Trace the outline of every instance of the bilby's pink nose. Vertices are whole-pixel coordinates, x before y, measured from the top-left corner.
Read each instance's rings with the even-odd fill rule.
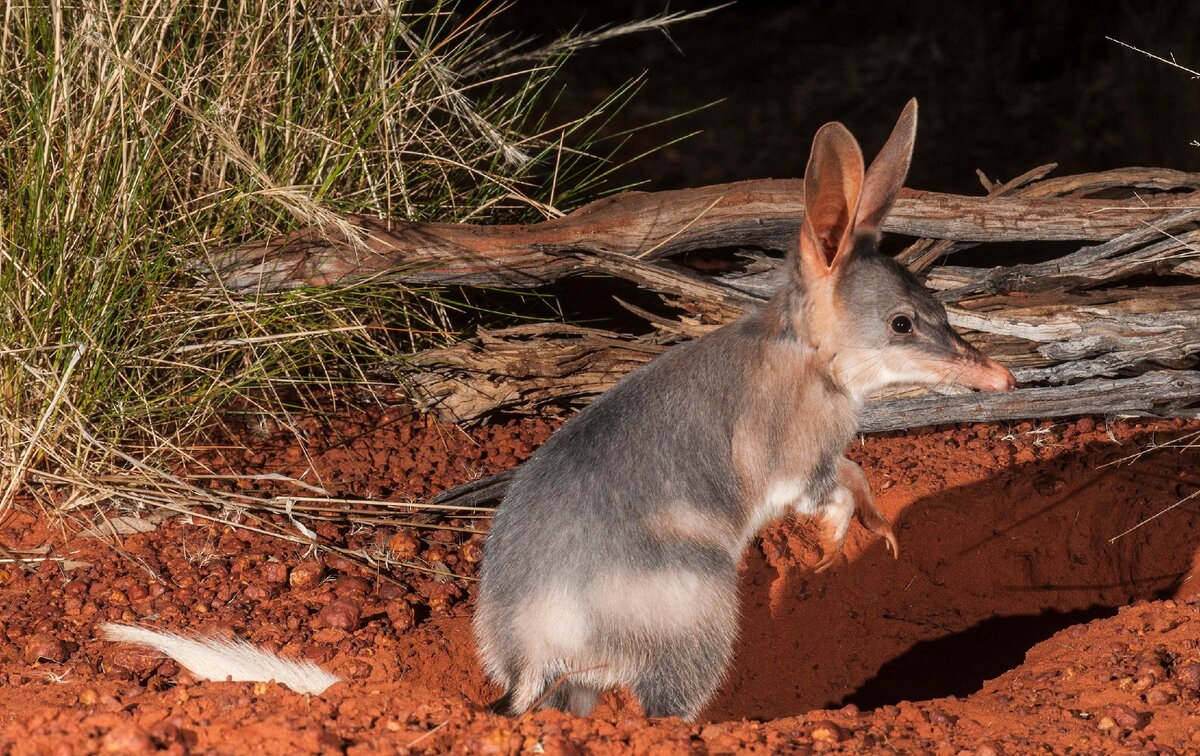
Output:
[[[1016,386],[1015,378],[1007,368],[994,360],[984,355],[976,348],[960,337],[956,337],[956,361],[961,367],[955,382],[959,384],[982,391],[997,392],[1010,392],[1015,390]]]
[[[971,373],[969,382],[971,386],[983,391],[1012,392],[1016,387],[1016,382],[1014,377],[1008,369],[994,360],[985,357]]]

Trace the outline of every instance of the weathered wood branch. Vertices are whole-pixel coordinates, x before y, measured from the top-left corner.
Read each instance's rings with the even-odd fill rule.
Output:
[[[952,323],[986,353],[1009,365],[1025,388],[1011,395],[893,396],[870,406],[863,428],[877,430],[945,422],[1101,412],[1194,412],[1200,397],[1195,366],[1200,357],[1200,285],[1181,285],[1187,277],[1200,278],[1200,173],[1134,168],[1046,179],[1053,166],[1041,166],[1002,184],[982,178],[987,197],[907,191],[888,220],[888,230],[921,237],[898,257],[921,274],[947,305]],[[547,411],[587,401],[672,344],[738,317],[773,293],[783,252],[793,243],[802,217],[801,181],[764,180],[655,193],[626,193],[595,202],[565,217],[526,226],[477,226],[352,219],[363,235],[361,245],[328,237],[316,229],[225,250],[213,257],[212,278],[234,292],[257,294],[308,285],[335,285],[375,277],[415,285],[539,285],[581,273],[604,273],[657,293],[667,309],[682,308],[690,317],[677,320],[620,302],[630,313],[659,329],[649,337],[554,324],[480,332],[475,339],[405,359],[400,365],[417,398],[449,420],[476,420],[493,411]],[[1086,241],[1086,245],[1047,261],[974,267],[936,263],[955,252],[992,241]],[[702,273],[665,257],[700,250],[717,251],[729,261],[722,272]]]
[[[1002,291],[1020,290],[1026,292],[1045,291],[1081,285],[1091,287],[1145,273],[1195,275],[1187,264],[1195,262],[1200,254],[1200,230],[1187,230],[1200,221],[1200,207],[1168,214],[1148,225],[1131,230],[1102,244],[1083,248],[1075,252],[1047,262],[986,269],[945,266],[932,269],[926,283],[933,289],[949,290],[942,298],[951,301]]]
[[[1146,290],[1133,290],[1106,297],[1090,296],[1065,304],[975,311],[951,308],[951,322],[968,328],[967,337],[988,354],[1002,355],[1016,343],[1028,346],[1024,354],[1002,357],[1022,384],[1047,384],[1073,389],[1083,380],[1132,373],[1142,366],[1183,368],[1195,364],[1200,353],[1200,287],[1164,287]],[[414,360],[424,370],[411,378],[421,401],[448,420],[475,421],[494,411],[556,411],[566,405],[578,405],[605,391],[629,371],[649,361],[681,336],[678,331],[653,339],[616,334],[601,330],[550,324],[541,324],[493,331],[481,331],[479,339],[421,353]],[[919,425],[951,421],[938,419],[949,408],[966,408],[982,417],[981,407],[992,406],[1006,418],[1037,409],[1037,405],[1021,403],[1029,396],[1023,390],[1011,395],[937,396],[924,403],[912,400],[903,422]],[[1074,414],[1110,410],[1110,405],[1088,405],[1098,394],[1066,391],[1061,396],[1075,396]],[[929,413],[923,422],[913,422],[920,412]],[[1071,413],[1045,412],[1046,416]]]
[[[599,330],[554,324],[537,324],[495,331],[481,330],[477,340],[425,351],[412,359],[422,369],[410,378],[417,398],[426,408],[455,421],[471,421],[497,410],[511,411],[552,408],[562,404],[584,402],[610,387],[626,373],[646,363],[666,349],[665,344]]]
[[[1156,371],[1132,378],[1109,380],[1091,380],[1067,386],[1024,388],[1008,394],[986,394],[974,393],[956,396],[928,396],[868,403],[860,419],[860,432],[865,433],[903,429],[933,424],[1057,417],[1096,413],[1113,416],[1174,415],[1195,413],[1185,411],[1200,399],[1200,373],[1192,371]]]
[[[313,228],[279,239],[249,243],[213,254],[209,276],[234,293],[265,293],[303,286],[322,286],[379,276],[416,285],[490,285],[531,286],[551,282],[580,269],[564,252],[579,251],[608,252],[650,261],[680,252],[741,246],[784,252],[795,238],[803,215],[802,181],[794,180],[757,180],[656,193],[628,192],[595,202],[561,218],[524,226],[419,223],[358,217],[349,219],[363,236],[360,246]],[[1106,240],[1153,222],[1174,211],[1196,207],[1200,175],[1154,169],[1125,169],[1114,174],[1094,174],[1047,181],[1004,196],[975,197],[906,190],[889,217],[885,229],[907,235],[964,242],[1052,240]],[[1089,190],[1145,185],[1188,192],[1155,195],[1152,204],[1140,198],[1090,199],[1073,195]],[[1046,196],[1058,192],[1071,196]]]

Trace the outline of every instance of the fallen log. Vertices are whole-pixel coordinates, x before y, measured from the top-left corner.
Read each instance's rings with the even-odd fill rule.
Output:
[[[1048,389],[1024,388],[1010,395],[974,394],[904,398],[900,390],[868,405],[867,432],[963,421],[1049,417],[1095,413],[1158,414],[1187,407],[1187,397],[1200,402],[1200,373],[1193,371],[1156,371],[1154,383],[1130,383],[1117,379],[1085,384],[1079,381],[1115,375],[1147,363],[1187,365],[1200,350],[1200,328],[1156,330],[1159,323],[1170,323],[1174,313],[1139,319],[1153,338],[1135,333],[1127,338],[1099,327],[1084,336],[1081,325],[1062,320],[1051,325],[1069,332],[1061,341],[1046,341],[1049,346],[1070,350],[1074,338],[1082,339],[1081,353],[1089,346],[1094,355],[1058,362],[1059,354],[1051,348],[1049,355],[1032,354],[1021,360],[1007,360],[1020,384],[1048,384],[1060,393],[1037,393]],[[557,325],[540,325],[482,332],[478,340],[420,353],[412,361],[422,369],[411,376],[415,399],[442,418],[458,422],[478,421],[494,411],[556,414],[569,406],[581,406],[666,349],[675,339],[640,339],[599,330]],[[996,354],[1001,350],[968,333],[985,352]],[[1183,311],[1187,322],[1200,322],[1200,311]],[[1145,393],[1151,389],[1164,389],[1161,397]],[[1111,338],[1124,346],[1119,348],[1105,344]],[[1170,383],[1169,376],[1180,376],[1178,385]]]
[[[278,239],[252,242],[215,253],[202,273],[234,293],[268,293],[304,286],[323,286],[381,277],[414,285],[537,286],[582,270],[580,265],[562,252],[608,252],[650,261],[687,251],[742,247],[784,252],[796,238],[803,215],[802,181],[765,179],[662,192],[625,192],[587,205],[564,217],[529,225],[474,226],[465,224],[419,223],[355,216],[347,218],[361,236],[361,245],[314,227]],[[1200,174],[1169,172],[1169,180],[1158,169],[1123,169],[1116,179],[1100,173],[1060,180],[1030,196],[974,197],[910,190],[904,192],[887,220],[885,230],[912,236],[970,242],[1106,240],[1152,223],[1176,210],[1197,206],[1194,191],[1200,186]],[[1123,187],[1152,186],[1187,192],[1157,195],[1153,204],[1140,199],[1093,199],[1074,196],[1076,192],[1112,188],[1119,181]]]
[[[907,429],[924,425],[1015,420],[1029,418],[1052,418],[1100,412],[1112,416],[1196,416],[1197,412],[1188,408],[1200,395],[1200,373],[1193,371],[1155,371],[1134,378],[1086,381],[1066,386],[1025,388],[1006,394],[989,394],[973,393],[954,396],[926,396],[904,399],[894,399],[868,403],[860,419],[860,433]]]
[[[1200,357],[1200,281],[1200,237],[1200,174],[1144,167],[1046,179],[1053,166],[1042,166],[1003,184],[982,180],[988,196],[972,197],[906,190],[889,219],[887,230],[921,237],[898,256],[939,293],[955,326],[982,351],[1010,366],[1023,388],[1012,395],[924,396],[891,395],[870,406],[866,428],[876,430],[949,422],[1105,412],[1190,414],[1200,402],[1194,367]],[[348,284],[369,276],[411,285],[537,286],[574,275],[598,273],[628,281],[657,294],[667,315],[613,301],[655,328],[647,335],[552,324],[479,331],[474,339],[400,359],[380,372],[401,373],[416,399],[445,419],[473,422],[494,411],[547,412],[585,403],[667,347],[731,320],[771,296],[784,252],[793,243],[802,215],[801,181],[763,180],[654,193],[629,192],[595,202],[563,217],[525,226],[483,227],[352,218],[363,237],[357,245],[310,228],[277,240],[250,243],[219,252],[211,259],[210,282],[250,297],[300,286]],[[992,264],[950,265],[944,259],[972,246],[1011,241],[1083,243],[1052,258],[1026,262],[975,253]],[[683,252],[712,251],[732,262],[716,272],[690,268],[677,258]]]
[[[428,410],[456,422],[477,420],[496,410],[515,412],[548,409],[587,401],[605,390],[625,374],[646,363],[666,349],[665,344],[599,330],[556,324],[537,324],[494,331],[481,330],[476,340],[420,353],[410,363],[421,368],[410,376],[415,398]]]

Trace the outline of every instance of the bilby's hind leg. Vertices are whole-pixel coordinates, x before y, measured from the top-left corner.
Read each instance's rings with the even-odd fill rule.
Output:
[[[893,529],[876,507],[865,475],[859,466],[847,458],[843,457],[839,459],[837,472],[839,484],[851,491],[855,504],[855,513],[861,524],[872,533],[884,539],[887,546],[896,559],[899,554],[898,543]]]
[[[567,677],[551,684],[543,695],[543,699],[537,708],[551,708],[571,713],[577,716],[586,716],[590,714],[596,703],[599,693],[595,688],[581,683],[572,681]]]
[[[668,717],[675,716],[685,720],[693,720],[711,697],[717,686],[721,670],[716,670],[711,679],[702,681],[678,675],[678,670],[659,664],[652,670],[647,670],[634,685],[633,689],[641,704],[645,717]]]
[[[511,716],[518,716],[536,705],[544,705],[555,696],[556,692],[547,693],[555,679],[547,675],[544,670],[527,668],[520,673],[517,683],[503,697],[508,699],[508,708],[507,713]]]
[[[666,717],[675,716],[688,721],[694,720],[716,691],[722,679],[731,655],[733,627],[726,636],[721,628],[714,628],[715,632],[704,633],[698,637],[672,639],[664,643],[664,647],[649,656],[653,661],[642,670],[632,687],[647,717]]]
[[[521,682],[489,707],[494,712],[513,716],[517,716],[535,707],[539,709],[551,708],[581,716],[587,716],[593,710],[600,692],[591,686],[572,680],[570,673],[552,679],[536,673],[528,673],[522,677]]]
[[[821,509],[820,518],[821,525],[820,542],[822,557],[813,568],[817,572],[821,572],[831,567],[841,554],[848,529],[856,508],[854,497],[850,489],[839,484],[829,495]]]
[[[564,685],[565,691],[565,710],[581,717],[588,716],[595,707],[599,694],[596,688],[576,682],[569,682]]]
[[[506,691],[501,696],[486,707],[491,713],[507,716],[511,714],[512,710],[512,689]]]
[[[832,565],[841,553],[851,517],[856,516],[865,528],[884,539],[890,551],[898,558],[898,544],[892,528],[876,507],[866,477],[859,466],[845,457],[840,457],[837,467],[837,486],[829,496],[821,515],[822,523],[821,544],[823,555],[815,567],[816,572],[823,571]]]

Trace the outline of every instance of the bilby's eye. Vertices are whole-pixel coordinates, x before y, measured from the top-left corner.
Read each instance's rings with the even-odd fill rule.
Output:
[[[889,325],[892,332],[898,334],[911,334],[913,330],[913,323],[910,317],[906,315],[896,315],[891,320]]]

